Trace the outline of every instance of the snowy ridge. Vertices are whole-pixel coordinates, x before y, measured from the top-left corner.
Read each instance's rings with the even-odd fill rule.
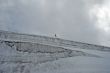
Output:
[[[110,71],[108,68],[110,67],[109,61],[110,55],[110,48],[108,47],[101,46],[84,43],[72,41],[62,39],[36,35],[32,35],[22,34],[10,32],[4,31],[0,31],[0,73],[102,73],[109,73]],[[105,64],[106,63],[108,64]]]
[[[1,40],[10,41],[26,42],[38,43],[48,45],[60,47],[71,47],[75,48],[88,49],[95,50],[106,51],[110,51],[110,47],[108,47],[97,45],[85,43],[73,41],[61,39],[59,38],[47,37],[47,36],[33,35],[23,34],[11,32],[5,31],[0,31],[0,38]]]

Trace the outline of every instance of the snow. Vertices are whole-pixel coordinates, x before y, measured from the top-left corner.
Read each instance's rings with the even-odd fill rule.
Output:
[[[89,44],[78,42],[66,40],[61,39],[57,38],[52,38],[50,37],[30,35],[14,33],[4,31],[0,31],[0,73],[110,73],[110,52],[110,48],[108,47],[101,46]]]

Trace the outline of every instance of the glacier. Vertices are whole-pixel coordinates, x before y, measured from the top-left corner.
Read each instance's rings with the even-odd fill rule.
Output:
[[[0,30],[0,73],[110,73],[110,51],[110,47],[108,47],[97,45],[85,43],[68,40],[63,39],[54,37],[50,37],[37,35],[24,34],[12,32],[4,31]]]

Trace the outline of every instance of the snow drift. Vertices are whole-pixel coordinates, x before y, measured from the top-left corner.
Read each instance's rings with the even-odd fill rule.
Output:
[[[110,60],[109,61],[110,56],[109,51],[110,53],[110,48],[102,46],[90,44],[78,42],[56,38],[49,37],[36,35],[32,35],[22,34],[10,32],[4,31],[0,31],[0,73],[39,73],[60,73],[97,73],[101,73],[110,72],[110,71],[108,68],[110,65],[108,64]]]

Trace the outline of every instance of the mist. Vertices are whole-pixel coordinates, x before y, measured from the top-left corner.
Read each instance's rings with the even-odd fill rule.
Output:
[[[58,34],[56,35],[60,38],[77,41],[89,43],[93,44],[97,44],[102,45],[109,46],[110,40],[110,1],[108,0],[68,0],[0,0],[0,30],[5,30],[14,32],[25,33],[29,34],[42,35],[54,37],[54,34]]]

